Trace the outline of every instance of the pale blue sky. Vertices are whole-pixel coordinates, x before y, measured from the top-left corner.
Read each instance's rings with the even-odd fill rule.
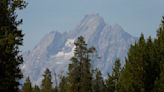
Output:
[[[45,34],[51,31],[55,31],[56,30],[62,32],[72,30],[81,20],[86,14],[93,14],[97,13],[104,18],[104,19],[107,23],[112,25],[117,23],[121,25],[125,31],[129,33],[134,36],[138,37],[141,33],[141,32],[145,34],[146,36],[150,35],[154,37],[155,37],[156,33],[156,30],[160,24],[161,16],[164,15],[164,0],[27,0],[28,4],[27,8],[22,11],[18,12],[19,13],[19,17],[24,19],[22,27],[24,33],[25,33],[23,50],[28,50],[33,48]]]

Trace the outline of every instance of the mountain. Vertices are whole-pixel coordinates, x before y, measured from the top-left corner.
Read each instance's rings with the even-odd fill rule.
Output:
[[[113,62],[116,58],[120,58],[123,62],[127,54],[128,50],[128,49],[133,42],[137,39],[126,32],[125,32],[121,26],[117,24],[113,25],[110,25],[106,24],[103,18],[97,14],[92,14],[90,15],[86,15],[78,25],[72,30],[71,31],[62,33],[58,32],[51,32],[44,36],[38,44],[32,50],[28,51],[23,54],[24,59],[24,63],[21,67],[25,77],[29,76],[32,82],[38,84],[40,84],[42,79],[42,75],[45,69],[48,68],[52,71],[53,79],[54,81],[54,76],[56,72],[58,75],[62,74],[66,74],[68,65],[70,63],[70,59],[73,55],[74,49],[75,49],[74,42],[78,36],[84,36],[86,41],[87,42],[89,46],[93,46],[96,48],[97,52],[92,58],[93,59],[92,64],[93,68],[98,68],[101,70],[104,77],[112,70],[112,66]]]

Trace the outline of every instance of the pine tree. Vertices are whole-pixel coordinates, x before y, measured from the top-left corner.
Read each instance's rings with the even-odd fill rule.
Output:
[[[22,23],[22,20],[20,20],[16,17],[18,16],[16,12],[16,10],[22,9],[26,7],[25,1],[21,0],[0,0],[0,53],[1,51],[0,56],[0,92],[18,92],[19,90],[18,86],[20,85],[18,80],[22,78],[22,74],[20,69],[19,66],[23,61],[22,57],[20,54],[19,46],[22,45],[23,37],[22,30],[19,30],[21,29],[17,27]]]
[[[89,56],[87,54],[89,53],[87,52],[86,51],[86,57],[84,58],[83,59],[80,63],[80,68],[81,76],[80,85],[81,89],[80,87],[80,92],[91,92],[92,90],[92,77],[91,68],[90,59],[88,58]]]
[[[52,92],[58,92],[58,87],[56,86],[54,87]]]
[[[69,69],[68,78],[69,92],[80,92],[80,88],[79,90],[80,86],[79,87],[80,79],[80,70],[79,63],[76,58],[73,57],[71,60],[72,62],[73,63],[69,64]]]
[[[70,92],[91,92],[92,90],[91,86],[92,84],[92,78],[91,67],[90,60],[91,62],[90,55],[91,54],[96,50],[93,48],[87,48],[87,44],[85,42],[83,37],[81,36],[79,37],[78,38],[75,43],[74,43],[76,47],[75,50],[74,55],[71,59],[72,63],[70,64],[69,65],[68,81],[69,89]]]
[[[118,84],[119,80],[121,71],[121,64],[119,59],[116,59],[115,63],[114,64],[113,72],[112,73],[112,77],[114,78],[115,90],[114,92],[118,92],[119,88],[119,82]]]
[[[148,38],[146,42],[143,35],[144,34],[142,34],[139,40],[134,45],[133,44],[129,50],[128,57],[126,61],[124,69],[122,73],[120,81],[121,87],[122,92],[127,92],[131,91],[136,92],[151,92],[153,90],[156,78],[159,76],[160,67],[159,66],[159,59],[158,61],[159,56],[157,47],[156,42],[152,41],[151,37]]]
[[[106,89],[105,88],[104,80],[103,80],[101,72],[97,69],[96,70],[95,78],[93,79],[92,86],[92,92],[105,92]]]
[[[144,76],[145,70],[144,57],[146,56],[145,53],[145,42],[144,35],[142,34],[139,40],[134,45],[133,44],[129,50],[128,57],[126,61],[125,68],[122,75],[121,74],[122,79],[121,77],[122,84],[121,82],[122,89],[124,89],[124,92],[145,92],[144,83]]]
[[[118,91],[123,92],[163,92],[164,88],[164,58],[163,60],[164,56],[164,17],[163,17],[161,25],[157,33],[157,38],[153,41],[151,37],[148,38],[146,42],[143,35],[142,34],[139,40],[134,45],[133,44],[129,50],[128,57],[126,60],[126,62],[123,71],[122,71],[119,83],[121,86],[121,90]]]
[[[106,84],[106,91],[109,92],[114,92],[115,91],[115,87],[114,78],[109,74],[108,73],[108,77],[106,81],[105,80]]]
[[[32,91],[33,92],[40,92],[40,88],[36,85],[35,85]]]
[[[160,66],[160,70],[159,77],[156,78],[154,90],[152,91],[157,92],[163,92],[164,88],[164,17],[162,17],[162,21],[159,29],[157,33],[157,37],[156,42],[157,42],[156,45],[157,43],[158,52],[158,56],[157,60],[159,61]]]
[[[60,78],[61,80],[60,81],[59,88],[59,92],[67,92],[68,88],[68,84],[67,79],[65,76],[61,76]]]
[[[22,92],[32,92],[32,88],[30,78],[28,76],[22,88]]]
[[[43,76],[44,77],[42,81],[41,88],[41,92],[53,92],[52,83],[51,79],[52,79],[51,75],[51,71],[48,69],[46,69]]]
[[[116,60],[113,67],[112,74],[113,75],[108,75],[108,79],[106,81],[107,91],[114,92],[118,92],[119,88],[119,81],[121,70],[121,64],[119,59],[116,59]]]
[[[161,69],[161,72],[159,78],[157,78],[156,82],[155,80],[155,85],[153,91],[151,92],[163,92],[164,90],[164,65]],[[164,61],[163,60],[163,62],[164,62]]]
[[[144,67],[145,67],[144,70],[145,71],[144,76],[144,86],[145,92],[151,92],[153,90],[156,78],[159,77],[160,65],[158,59],[158,54],[156,46],[154,40],[153,42],[151,37],[150,36],[147,40],[146,44],[145,53],[146,55],[144,57],[144,64],[145,62]]]

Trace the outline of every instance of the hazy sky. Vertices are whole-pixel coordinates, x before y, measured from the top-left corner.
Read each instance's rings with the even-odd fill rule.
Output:
[[[45,34],[51,31],[57,31],[55,30],[62,32],[72,30],[81,20],[86,14],[93,14],[97,13],[104,18],[105,22],[112,25],[117,23],[118,24],[122,26],[124,30],[134,36],[138,37],[141,33],[141,32],[145,34],[146,36],[150,35],[154,37],[155,37],[156,33],[156,30],[159,26],[162,14],[163,16],[164,14],[164,0],[27,0],[28,4],[27,8],[22,11],[18,12],[19,16],[19,18],[23,18],[24,19],[22,27],[24,33],[25,33],[23,50],[28,50],[33,48]]]

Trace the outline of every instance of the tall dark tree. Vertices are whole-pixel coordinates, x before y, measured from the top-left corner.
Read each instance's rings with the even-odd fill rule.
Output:
[[[158,51],[158,56],[157,61],[158,59],[160,65],[160,69],[159,78],[158,76],[155,83],[155,87],[153,91],[156,92],[163,92],[164,88],[164,17],[162,17],[162,21],[159,29],[157,33],[157,39],[156,39]]]
[[[164,66],[162,66],[161,72],[159,78],[157,78],[156,82],[155,80],[155,85],[153,90],[151,91],[154,92],[163,92],[164,90],[164,69],[163,71]]]
[[[128,91],[137,92],[150,92],[153,90],[156,78],[160,77],[159,76],[160,69],[159,54],[160,56],[159,51],[157,46],[158,46],[156,41],[152,41],[151,37],[149,37],[146,41],[144,38],[143,34],[142,34],[138,41],[134,45],[133,44],[129,50],[128,57],[126,61],[126,63],[123,72],[121,76],[121,80],[120,82],[122,91],[125,92],[130,92]]]
[[[107,80],[105,80],[106,84],[106,91],[109,92],[114,92],[115,90],[115,86],[114,79],[109,73],[108,76]]]
[[[133,44],[130,48],[128,54],[124,68],[122,69],[118,83],[120,85],[119,92],[163,92],[164,88],[164,58],[163,60],[164,56],[164,17],[163,17],[161,25],[157,33],[157,37],[154,41],[150,36],[146,41],[143,34],[141,34],[141,36],[138,40],[138,41]],[[112,81],[113,79],[112,75],[110,75],[107,83],[105,84],[109,85],[110,91],[111,92],[113,91],[115,83]]]
[[[69,92],[80,92],[80,77],[81,79],[80,74],[80,70],[79,63],[77,59],[73,57],[71,60],[72,62],[70,65],[69,63],[69,67],[68,71],[69,69],[68,78]]]
[[[35,85],[32,91],[33,92],[40,92],[40,88],[36,85]]]
[[[108,79],[106,81],[107,91],[112,92],[118,92],[119,88],[119,81],[121,70],[121,64],[119,59],[116,59],[116,60],[113,67],[112,74],[110,75],[108,75]]]
[[[53,92],[58,92],[58,87],[56,85],[53,89]]]
[[[69,66],[68,80],[69,88],[70,92],[91,92],[92,90],[91,86],[92,84],[92,78],[91,67],[90,60],[91,62],[90,55],[91,54],[96,50],[93,48],[87,48],[87,44],[85,42],[83,37],[81,36],[74,42],[76,43],[74,43],[76,47],[75,50],[74,55],[71,59],[72,63]]]
[[[146,47],[144,53],[145,53],[144,60],[144,64],[145,62],[144,67],[144,72],[145,70],[144,77],[144,83],[145,87],[144,85],[145,92],[149,92],[153,90],[155,81],[157,77],[159,77],[160,66],[158,65],[160,65],[158,59],[158,54],[157,49],[155,45],[156,45],[150,36],[147,40],[146,45]]]
[[[139,40],[134,45],[133,44],[129,50],[128,57],[126,61],[125,68],[123,72],[123,75],[121,75],[122,87],[123,90],[124,88],[124,92],[145,92],[144,78],[145,69],[144,56],[145,58],[145,40],[143,34],[142,34]]]
[[[92,85],[92,92],[105,92],[106,90],[103,78],[101,72],[97,69],[96,68],[96,73],[93,80]]]
[[[42,81],[41,88],[41,92],[53,92],[52,83],[51,79],[52,81],[51,72],[49,69],[46,69],[43,76],[44,77]]]
[[[22,88],[22,92],[32,92],[32,87],[31,82],[29,77],[28,77],[25,82]]]
[[[60,79],[59,90],[57,91],[62,92],[68,92],[68,86],[67,77],[63,76],[61,76]]]
[[[0,53],[1,51],[0,56],[0,92],[18,92],[19,88],[17,87],[21,84],[19,84],[19,80],[22,78],[22,74],[20,69],[19,66],[23,61],[22,56],[20,53],[19,46],[22,45],[23,37],[22,31],[18,26],[22,23],[22,19],[20,20],[16,17],[18,16],[16,12],[17,10],[25,8],[26,4],[27,3],[23,0],[0,0]]]

